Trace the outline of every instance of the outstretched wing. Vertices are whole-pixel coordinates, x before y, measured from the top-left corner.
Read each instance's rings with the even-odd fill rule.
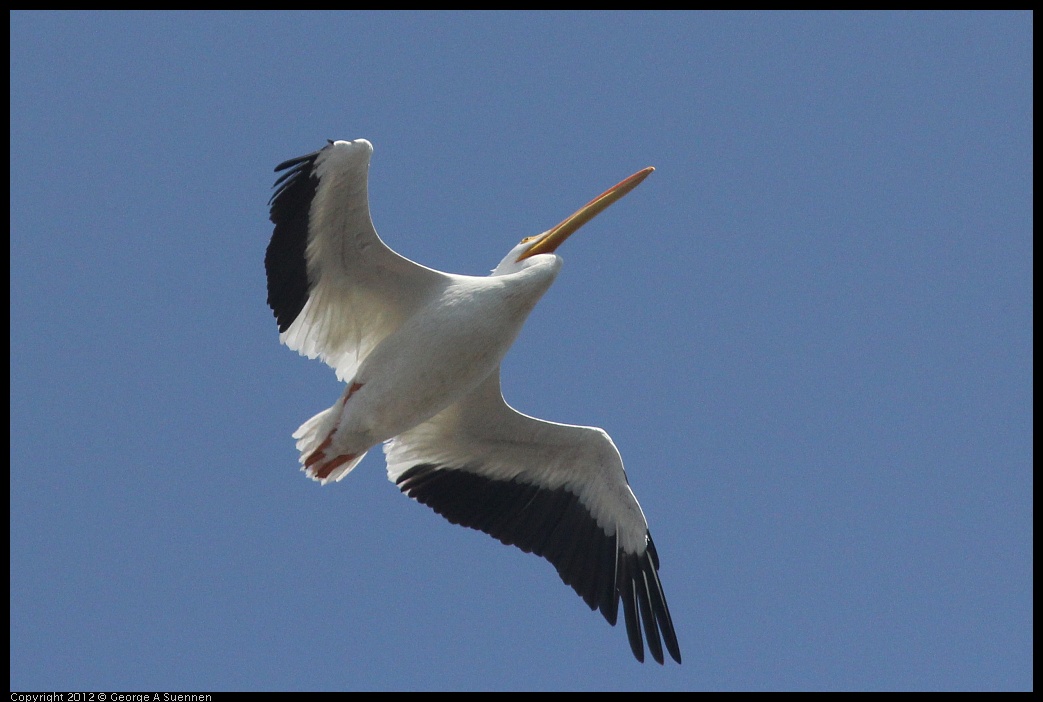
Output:
[[[642,625],[652,658],[663,664],[663,643],[675,661],[680,662],[680,651],[658,573],[659,561],[642,511],[627,481],[620,456],[609,436],[600,429],[547,422],[517,412],[502,399],[498,368],[474,393],[385,445],[389,477],[404,493],[435,510],[451,522],[478,529],[506,543],[546,558],[592,609],[597,609],[614,626],[620,601],[632,652],[643,662]]]
[[[270,201],[270,219],[276,225],[264,259],[268,283],[268,303],[277,318],[282,343],[310,358],[319,357],[336,370],[340,380],[351,380],[361,362],[375,346],[444,286],[449,276],[410,261],[388,248],[376,233],[371,220],[368,201],[368,169],[373,146],[361,138],[352,142],[335,141],[318,151],[280,164],[275,171],[287,171],[275,182],[275,191]]]

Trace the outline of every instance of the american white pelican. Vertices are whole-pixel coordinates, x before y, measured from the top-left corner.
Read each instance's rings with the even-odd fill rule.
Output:
[[[270,206],[274,232],[265,256],[269,305],[275,313],[282,343],[310,358],[321,357],[347,386],[337,403],[305,422],[295,433],[303,471],[322,484],[344,478],[372,447],[383,442],[389,478],[401,491],[455,523],[484,531],[502,542],[546,558],[586,603],[615,625],[620,600],[632,652],[643,662],[642,625],[652,658],[663,664],[663,646],[680,663],[679,647],[658,574],[659,562],[644,515],[628,484],[618,449],[603,429],[548,422],[519,413],[504,402],[500,388],[500,363],[533,307],[553,282],[563,262],[553,251],[573,232],[635,187],[654,170],[649,167],[618,183],[549,231],[521,240],[486,278],[447,274],[414,263],[385,246],[371,223],[367,187],[372,144],[360,139],[333,142],[313,153],[281,163]]]

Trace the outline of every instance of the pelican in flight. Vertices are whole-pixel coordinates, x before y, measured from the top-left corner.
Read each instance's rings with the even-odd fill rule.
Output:
[[[554,423],[525,415],[508,406],[501,395],[500,364],[531,311],[556,278],[563,261],[553,253],[571,234],[643,181],[654,169],[646,168],[619,182],[547,232],[521,240],[486,277],[447,274],[415,263],[388,248],[373,229],[368,200],[368,171],[373,147],[367,140],[333,141],[318,151],[281,163],[269,205],[274,231],[265,256],[269,304],[277,320],[281,343],[309,358],[321,358],[347,387],[334,405],[308,420],[294,434],[304,473],[322,484],[343,479],[373,446],[383,443],[389,478],[402,492],[456,524],[478,529],[505,543],[546,558],[592,610],[597,609],[614,626],[621,606],[631,649],[639,661],[645,660],[642,633],[654,660],[664,663],[663,646],[677,663],[682,658],[658,573],[659,561],[642,509],[629,486],[619,452],[608,434],[599,428]]]

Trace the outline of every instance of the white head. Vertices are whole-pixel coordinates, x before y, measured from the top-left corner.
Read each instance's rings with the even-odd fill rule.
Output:
[[[546,236],[547,231],[540,235],[525,237],[521,242],[511,249],[491,273],[493,276],[510,274],[523,270],[544,257],[557,259],[561,258],[553,253],[546,253],[538,255],[525,255],[528,251],[540,237]]]
[[[541,254],[549,254],[557,258],[553,253],[557,247],[582,226],[632,190],[646,178],[655,168],[648,167],[625,179],[595,198],[557,225],[541,234],[524,238],[505,257],[492,272],[492,275],[504,275],[520,271],[532,265],[531,257],[537,257]]]

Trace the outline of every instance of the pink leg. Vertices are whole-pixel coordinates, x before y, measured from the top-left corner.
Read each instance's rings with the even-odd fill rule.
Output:
[[[321,479],[325,479],[339,466],[354,459],[356,454],[345,454],[337,457],[328,463],[323,465],[315,471],[315,476]]]
[[[335,426],[320,445],[308,455],[305,461],[305,468],[309,468],[326,460],[325,452],[330,446],[337,428]],[[349,454],[335,457],[328,463],[321,465],[315,469],[315,475],[321,479],[325,479],[332,471],[344,463],[354,459],[354,455]],[[353,382],[345,392],[340,401],[342,411],[348,400],[362,387],[361,383]]]

